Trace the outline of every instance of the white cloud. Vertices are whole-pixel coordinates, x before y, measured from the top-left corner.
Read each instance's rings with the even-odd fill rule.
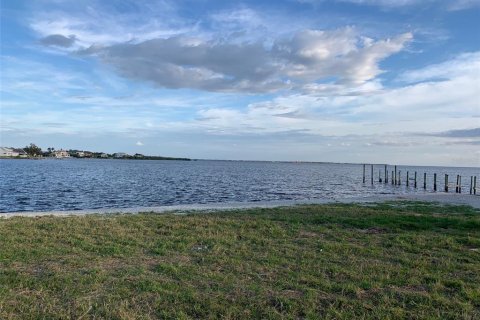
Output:
[[[56,49],[60,52],[96,56],[124,77],[150,82],[165,88],[188,88],[221,92],[270,92],[283,89],[290,89],[342,94],[357,92],[363,93],[367,82],[374,80],[381,72],[379,62],[404,49],[413,37],[411,33],[404,33],[388,39],[372,39],[361,34],[353,27],[320,30],[316,29],[305,29],[309,23],[300,18],[293,21],[287,15],[271,10],[267,15],[244,6],[228,10],[215,11],[196,20],[181,17],[172,3],[165,1],[153,3],[125,3],[129,10],[120,10],[122,5],[89,1],[83,5],[69,5],[61,3],[35,11],[29,26],[41,37],[44,44],[55,45],[48,50]]]
[[[253,29],[265,27],[264,18],[258,13],[256,11],[246,7],[237,9],[217,12],[210,15],[211,19],[215,25],[227,29],[231,32],[238,32],[243,29]]]
[[[84,48],[93,45],[108,45],[130,41],[138,42],[161,37],[167,37],[193,31],[196,27],[194,21],[179,18],[174,7],[165,1],[156,1],[152,3],[143,3],[139,4],[132,2],[123,4],[130,7],[128,11],[121,10],[121,6],[117,3],[89,1],[84,1],[80,3],[63,2],[55,3],[45,3],[38,8],[33,8],[34,16],[29,20],[29,25],[40,37],[48,37],[54,35],[69,37],[73,34],[76,38],[76,45],[72,49]],[[138,19],[139,15],[145,19]]]
[[[453,0],[449,1],[448,9],[454,11],[480,7],[480,0]]]
[[[348,2],[358,4],[372,5],[386,7],[399,7],[416,5],[427,2],[432,1],[436,1],[434,0],[430,0],[424,1],[426,0],[337,0],[340,2]]]
[[[338,2],[350,3],[360,5],[376,6],[387,9],[396,9],[404,7],[432,6],[436,6],[444,9],[453,11],[458,10],[463,10],[473,8],[480,6],[480,0],[335,0]],[[317,3],[323,3],[327,0],[297,0],[303,2],[316,4]]]
[[[138,141],[134,144],[137,146],[144,146],[144,143],[140,142],[142,141]]]
[[[399,75],[398,80],[411,83],[413,82],[428,81],[443,80],[455,77],[468,75],[480,82],[480,52],[473,52],[471,53],[463,53],[448,61],[432,65],[416,70],[409,71]]]
[[[306,30],[297,32],[293,38],[277,40],[271,48],[266,48],[263,43],[245,43],[241,44],[203,40],[198,38],[184,37],[172,37],[165,39],[155,39],[139,43],[125,43],[93,50],[103,62],[110,65],[122,75],[130,78],[152,82],[160,87],[173,88],[191,88],[209,91],[244,92],[266,92],[295,87],[302,88],[305,84],[307,90],[315,90],[315,82],[334,77],[336,83],[350,86],[360,86],[373,79],[380,73],[379,62],[402,49],[412,36],[409,32],[390,39],[376,41],[358,36],[353,28],[344,28],[335,30]]]
[[[223,135],[263,134],[288,132],[292,130],[306,132],[313,135],[332,136],[344,136],[355,135],[366,136],[376,134],[380,136],[392,134],[399,137],[399,141],[391,139],[385,140],[402,143],[406,133],[432,133],[453,130],[480,128],[480,111],[478,107],[480,84],[478,68],[480,61],[480,53],[474,52],[455,57],[449,61],[404,73],[401,78],[410,82],[407,86],[389,89],[370,81],[366,82],[361,92],[348,92],[342,87],[331,94],[324,94],[314,90],[308,92],[283,95],[263,102],[251,103],[245,107],[225,107],[234,98],[220,94],[177,98],[174,91],[158,97],[155,90],[140,92],[136,95],[123,97],[95,95],[91,96],[71,96],[66,93],[72,88],[80,88],[85,80],[70,74],[67,78],[57,70],[33,63],[22,63],[18,59],[5,58],[2,91],[11,93],[28,92],[31,99],[23,103],[34,107],[27,110],[5,98],[2,102],[4,124],[8,123],[8,128],[21,130],[32,128],[49,132],[78,133],[91,131],[132,132],[138,130],[148,134],[164,130],[175,132],[207,132]],[[27,77],[39,78],[38,73],[48,72],[52,77],[44,85],[33,83],[28,88],[20,89]],[[50,108],[39,98],[46,89],[56,96],[55,104],[72,106],[72,108]],[[175,115],[175,110],[183,110],[195,120],[183,117],[180,121]],[[21,72],[20,78],[15,77],[13,69],[30,70],[35,74]],[[39,126],[39,123],[65,123],[64,127],[48,126]],[[54,87],[57,82],[60,86]]]
[[[290,130],[303,130],[311,134],[326,136],[342,136],[357,135],[361,136],[378,135],[379,137],[391,135],[400,140],[378,140],[377,145],[382,141],[386,141],[391,145],[402,145],[407,134],[415,136],[420,133],[434,133],[442,131],[465,129],[469,130],[480,127],[480,111],[478,107],[479,75],[476,68],[471,72],[452,72],[449,78],[445,78],[441,81],[435,81],[416,83],[403,87],[373,91],[368,94],[355,96],[322,96],[299,94],[278,97],[269,102],[251,104],[244,111],[219,108],[204,109],[199,112],[201,121],[193,124],[220,134],[227,132],[238,134],[274,132],[282,132]],[[463,70],[480,62],[480,55],[476,53],[464,54],[442,64]],[[438,65],[406,73],[410,75],[421,75],[413,79],[424,79],[437,74]],[[414,139],[407,144],[416,143]]]
[[[390,39],[375,41],[369,38],[359,37],[353,28],[349,27],[331,31],[307,30],[297,33],[292,40],[279,42],[274,49],[281,57],[287,60],[286,67],[288,76],[313,81],[328,77],[338,77],[340,83],[344,82],[355,84],[361,84],[376,77],[381,71],[377,65],[380,61],[401,50],[414,36],[409,32]]]

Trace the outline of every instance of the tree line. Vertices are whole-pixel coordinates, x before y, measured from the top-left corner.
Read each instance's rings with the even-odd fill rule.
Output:
[[[56,150],[54,147],[50,147],[44,152],[40,147],[33,143],[31,143],[22,149],[31,157],[38,157],[42,156],[45,157],[49,157],[53,156]],[[160,156],[147,156],[137,153],[133,155],[126,155],[121,159],[146,160],[192,160],[187,158],[166,157]],[[87,151],[75,150],[70,149],[65,151],[72,157],[80,157],[77,153],[82,152],[89,154],[82,157],[89,158],[106,158],[101,155],[108,157],[109,158],[114,158],[114,154],[108,154],[101,152],[91,152]]]

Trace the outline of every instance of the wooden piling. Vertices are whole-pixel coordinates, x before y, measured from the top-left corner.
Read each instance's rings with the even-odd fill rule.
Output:
[[[392,185],[401,185],[401,170],[397,170],[396,164],[391,172],[390,180]],[[379,169],[378,176],[378,182],[388,184],[389,178],[388,166],[384,164],[384,177],[382,180],[381,169]],[[415,178],[411,179],[409,171],[406,171],[406,180],[405,185],[408,189],[411,186],[410,181],[413,180],[413,186],[416,190],[417,186],[417,171],[414,172],[414,177]],[[477,189],[477,176],[470,176],[470,182],[469,195],[476,195]],[[455,187],[455,193],[461,193],[462,189],[461,180],[461,175],[457,175]],[[449,175],[445,173],[444,178],[444,190],[447,194],[449,191]],[[433,173],[433,190],[435,193],[438,189],[437,180],[437,173]],[[374,166],[375,165],[371,164],[371,173],[370,175],[371,185],[374,185]],[[423,187],[425,191],[427,188],[427,174],[428,173],[424,172],[423,177]],[[366,179],[366,164],[363,164],[363,182],[365,185]],[[468,188],[468,181],[467,186]]]
[[[375,184],[374,183],[373,169],[373,165],[371,165],[371,185]]]
[[[395,176],[394,175],[395,186],[397,183],[397,167],[395,164],[394,168]]]
[[[476,195],[476,184],[477,178],[478,177],[474,176],[474,181],[473,194]]]

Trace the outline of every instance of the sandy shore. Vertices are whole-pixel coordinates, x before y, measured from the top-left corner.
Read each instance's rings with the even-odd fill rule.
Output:
[[[372,197],[354,198],[342,198],[322,199],[295,201],[279,201],[257,202],[239,202],[221,203],[180,205],[148,207],[119,208],[78,210],[68,211],[40,211],[0,213],[0,217],[7,218],[18,216],[31,217],[35,217],[52,215],[57,216],[74,216],[92,214],[131,214],[143,212],[165,213],[170,212],[181,214],[186,212],[195,211],[229,210],[255,208],[268,208],[306,204],[352,203],[359,203],[359,204],[390,201],[419,201],[434,202],[442,204],[461,205],[468,205],[480,209],[480,195],[457,194],[433,193],[432,194],[404,195],[380,195]]]

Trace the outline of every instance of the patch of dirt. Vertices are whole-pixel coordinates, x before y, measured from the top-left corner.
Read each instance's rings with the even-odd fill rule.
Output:
[[[356,292],[357,299],[358,298],[360,299],[365,298],[369,298],[375,295],[380,293],[383,290],[378,288],[373,288],[371,289],[365,289],[367,290],[359,289]]]
[[[297,298],[301,298],[305,295],[304,294],[302,291],[296,290],[284,290],[280,292],[281,295],[287,298],[291,298],[293,299]]]
[[[371,298],[372,296],[380,294],[386,291],[391,291],[402,294],[411,294],[413,293],[423,295],[429,295],[427,287],[422,285],[408,285],[406,286],[389,286],[381,288],[375,288],[363,290],[361,289],[357,290],[356,294],[357,298]]]
[[[426,287],[421,285],[408,285],[406,286],[399,287],[395,286],[390,286],[389,288],[394,291],[400,293],[407,293],[405,294],[411,293],[409,294],[414,293],[424,295],[429,295],[429,293]]]
[[[361,229],[360,232],[368,234],[383,234],[388,232],[388,229],[384,228],[376,227],[370,227],[372,228],[365,229]]]
[[[313,232],[306,231],[302,230],[299,231],[298,237],[302,238],[306,238],[321,237],[321,235],[317,233]]]
[[[16,270],[30,274],[39,277],[52,276],[63,271],[65,268],[64,262],[50,261],[42,261],[32,265],[24,265],[15,267]]]

